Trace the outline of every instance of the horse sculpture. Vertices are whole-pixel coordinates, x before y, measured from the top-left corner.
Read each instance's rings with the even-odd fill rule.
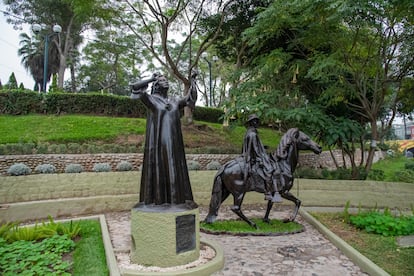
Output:
[[[206,223],[213,223],[216,219],[220,207],[223,201],[231,194],[233,195],[234,203],[231,210],[251,226],[257,228],[256,224],[245,216],[241,210],[241,206],[246,192],[253,191],[261,193],[265,192],[264,180],[256,174],[248,175],[245,179],[245,161],[241,156],[228,162],[222,166],[215,176],[209,208],[209,212],[205,220]],[[295,203],[295,209],[292,216],[288,219],[284,219],[284,222],[294,221],[296,217],[301,204],[301,201],[293,195],[290,191],[293,185],[293,173],[295,170],[298,162],[299,150],[311,150],[316,154],[320,154],[322,150],[320,146],[305,134],[296,128],[291,128],[283,135],[279,145],[275,152],[271,156],[272,162],[274,169],[272,177],[277,185],[281,197]],[[269,215],[274,203],[269,200],[267,204],[267,209],[263,221],[269,222]]]

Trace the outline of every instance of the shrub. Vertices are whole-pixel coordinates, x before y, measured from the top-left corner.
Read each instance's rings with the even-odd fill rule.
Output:
[[[218,170],[220,169],[222,165],[216,160],[214,160],[210,162],[207,165],[207,170]]]
[[[379,169],[371,169],[369,173],[368,174],[368,179],[379,181],[383,181],[385,178],[384,171]]]
[[[108,163],[96,163],[95,165],[94,163],[93,170],[95,172],[110,172],[112,169],[111,165]]]
[[[309,167],[300,167],[295,170],[294,176],[299,178],[314,179],[320,179],[322,178],[321,171],[317,169]]]
[[[116,170],[119,171],[131,171],[133,168],[132,164],[130,162],[126,161],[122,161],[117,165]]]
[[[65,173],[80,173],[84,171],[83,166],[80,164],[68,164],[65,168]]]
[[[22,163],[18,163],[11,166],[10,167],[7,172],[9,174],[14,176],[27,175],[31,173],[31,169],[26,165]]]
[[[400,182],[413,183],[414,183],[414,171],[410,170],[403,170],[394,173],[394,181]]]
[[[361,212],[356,215],[351,215],[349,219],[351,223],[360,229],[364,229],[365,231],[386,236],[392,236],[409,235],[414,233],[414,216],[402,216],[404,215],[397,216],[393,216],[389,210],[390,209],[386,209],[383,214],[377,211]]]
[[[40,164],[42,165],[38,165],[35,169],[36,174],[37,173],[46,174],[51,174],[56,172],[56,167],[50,164]]]
[[[201,166],[199,162],[194,160],[191,160],[187,161],[187,164],[188,170],[200,170]]]
[[[82,147],[77,143],[69,143],[67,146],[67,152],[73,154],[77,154],[81,152],[80,148]]]
[[[414,161],[409,161],[404,164],[406,170],[409,170],[414,171]]]

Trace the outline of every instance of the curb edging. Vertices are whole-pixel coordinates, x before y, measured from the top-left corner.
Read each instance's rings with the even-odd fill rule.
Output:
[[[389,274],[373,262],[351,246],[339,237],[318,221],[304,209],[307,209],[302,207],[299,211],[300,215],[309,223],[314,227],[337,247],[341,250],[340,251],[353,261],[356,264],[361,268],[361,270],[367,273],[371,276],[391,276]]]

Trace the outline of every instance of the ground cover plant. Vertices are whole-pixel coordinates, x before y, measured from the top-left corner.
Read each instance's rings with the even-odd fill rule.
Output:
[[[387,212],[383,213],[378,210],[372,210],[352,215],[345,210],[343,213],[318,213],[312,212],[312,215],[333,232],[357,250],[386,271],[392,275],[414,275],[414,264],[412,261],[414,258],[414,247],[404,248],[398,246],[397,241],[398,236],[396,236],[398,231],[394,230],[400,228],[395,221],[390,219],[391,214]],[[413,215],[401,215],[401,221],[410,220],[408,228],[413,228]],[[380,229],[378,231],[373,229]]]
[[[216,234],[223,234],[223,233],[235,235],[277,235],[292,234],[304,231],[304,229],[302,225],[296,222],[291,222],[285,223],[279,220],[273,219],[268,223],[263,222],[262,218],[253,218],[252,220],[257,226],[257,230],[245,222],[241,220],[218,220],[211,224],[203,222],[200,223],[200,229],[206,232]]]
[[[48,223],[35,224],[35,226],[29,227],[20,226],[16,223],[8,223],[0,226],[0,275],[16,275],[20,274],[29,275],[108,275],[104,249],[101,236],[100,225],[98,221],[90,220],[86,221],[57,223],[50,218]]]

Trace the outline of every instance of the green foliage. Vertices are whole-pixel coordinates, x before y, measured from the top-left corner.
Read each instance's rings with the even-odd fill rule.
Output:
[[[200,223],[200,229],[206,230],[210,232],[221,233],[225,232],[235,234],[250,234],[254,235],[263,234],[281,234],[296,233],[303,230],[303,226],[296,222],[291,222],[285,223],[279,220],[274,219],[269,222],[271,223],[265,223],[262,219],[256,218],[251,219],[259,227],[256,229],[249,225],[245,222],[240,220],[225,220],[215,221],[214,223],[210,224],[203,222]]]
[[[116,170],[119,171],[131,171],[133,169],[133,165],[130,162],[126,161],[122,161],[116,166]]]
[[[72,239],[79,235],[80,230],[81,230],[79,222],[73,224],[73,220],[68,223],[55,222],[51,216],[49,216],[49,222],[43,222],[39,225],[37,222],[34,226],[21,226],[16,223],[8,223],[1,226],[0,231],[0,237],[10,243],[21,240],[30,241],[35,241],[46,238],[49,238],[55,235],[65,235]]]
[[[68,164],[65,168],[65,173],[80,173],[84,171],[84,169],[82,165],[80,164]]]
[[[34,92],[10,91],[2,91],[0,94],[0,114],[18,115],[23,114],[86,114],[124,117],[145,118],[146,114],[146,107],[139,101],[130,99],[129,97],[94,93],[81,94],[67,93],[55,93],[41,94]],[[223,115],[222,109],[203,107],[198,106],[195,110],[193,116],[194,120],[200,120],[208,122],[219,123]]]
[[[379,181],[384,181],[385,178],[384,171],[379,169],[371,169],[369,173],[368,174],[367,178],[372,180]]]
[[[197,120],[206,122],[219,123],[222,121],[224,113],[223,110],[218,108],[202,107],[197,106],[194,111],[193,113],[193,117],[196,121]]]
[[[294,175],[294,176],[298,178],[315,179],[321,179],[322,177],[321,170],[315,169],[316,168],[304,167],[299,167],[295,170]]]
[[[411,160],[407,160],[407,161],[404,165],[405,169],[408,170],[414,171],[414,160],[410,159]]]
[[[26,165],[22,163],[19,163],[11,165],[7,171],[8,174],[14,176],[16,176],[27,175],[31,173],[31,169]]]
[[[111,165],[108,163],[96,163],[95,165],[94,163],[93,170],[95,172],[110,172],[112,169]]]
[[[412,170],[400,170],[402,171],[397,171],[394,173],[394,177],[393,180],[399,182],[414,183],[414,171]]]
[[[353,225],[370,233],[379,234],[385,236],[396,236],[409,235],[414,234],[414,215],[409,216],[400,214],[399,216],[392,215],[389,209],[385,209],[383,213],[382,213],[377,210],[373,210],[365,212],[359,212],[358,214],[349,216],[349,222]]]
[[[70,263],[62,260],[63,254],[70,252],[75,247],[75,243],[68,237],[64,235],[63,236],[55,235],[40,242],[34,243],[30,241],[20,240],[9,244],[0,238],[0,273],[3,275],[18,275],[23,273],[26,275],[70,275],[69,271],[71,267]]]
[[[48,164],[43,164],[36,166],[35,171],[36,173],[47,174],[51,174],[56,173],[56,167],[54,165]]]
[[[9,78],[9,80],[7,84],[7,88],[10,89],[18,89],[18,86],[16,78],[14,72],[12,72]]]
[[[3,114],[17,115],[33,113],[43,113],[44,110],[43,105],[43,95],[35,92],[11,91],[0,91],[0,113]]]

